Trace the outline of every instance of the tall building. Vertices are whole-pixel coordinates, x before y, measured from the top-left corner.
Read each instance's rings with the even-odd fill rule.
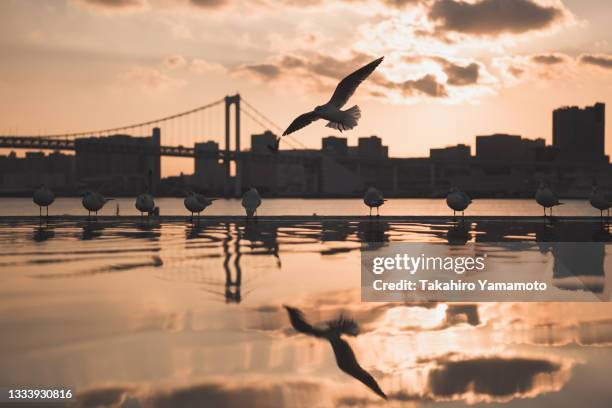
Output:
[[[482,136],[476,136],[476,158],[480,160],[489,161],[527,162],[536,160],[537,149],[545,147],[545,143],[544,139],[525,139],[518,135],[498,134]]]
[[[347,142],[347,138],[338,137],[334,136],[329,136],[322,139],[322,151],[326,154],[341,156],[347,156],[349,151]]]
[[[471,150],[470,146],[463,144],[457,144],[459,145],[444,147],[446,148],[434,148],[430,149],[430,158],[433,160],[468,160],[471,156]]]
[[[195,155],[195,172],[194,176],[197,186],[206,190],[216,192],[223,191],[225,183],[225,172],[223,163],[218,160],[219,148],[219,143],[212,141],[200,143],[195,143],[194,147]]]
[[[42,152],[27,152],[24,157],[18,157],[13,151],[7,156],[0,156],[0,192],[13,193],[21,193],[26,192],[30,193],[41,184],[44,184],[57,192],[72,193],[74,189],[75,177],[75,156],[56,152],[46,155]]]
[[[251,152],[259,154],[267,154],[271,153],[269,146],[273,146],[275,144],[277,136],[272,132],[267,130],[261,134],[255,134],[251,135]]]
[[[368,137],[362,137],[358,139],[358,144],[357,148],[358,156],[363,159],[384,159],[388,158],[388,147],[383,145],[382,144],[382,139],[376,136],[372,136]]]
[[[559,160],[564,161],[598,162],[607,161],[605,154],[605,104],[601,103],[597,103],[593,106],[589,106],[582,109],[575,106],[556,109],[553,113],[553,145],[558,151]]]
[[[161,161],[159,152],[160,144],[160,130],[156,127],[150,137],[135,137],[128,135],[114,135],[106,137],[100,137],[80,138],[75,140],[77,179],[82,185],[99,190],[108,194],[132,194],[142,191],[146,185],[155,194],[160,178]]]

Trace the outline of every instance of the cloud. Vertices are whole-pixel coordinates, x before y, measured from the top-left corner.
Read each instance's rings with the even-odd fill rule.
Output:
[[[398,85],[405,96],[425,95],[432,97],[444,97],[449,96],[445,86],[439,82],[435,76],[431,74],[428,74],[416,80],[406,80]]]
[[[568,14],[561,4],[557,5],[543,5],[533,0],[482,0],[474,2],[470,2],[459,0],[436,0],[432,5],[427,16],[436,24],[436,33],[452,32],[483,36],[497,36],[503,34],[520,34],[532,31],[545,29],[563,20]]]
[[[180,68],[186,65],[187,61],[183,56],[179,55],[173,55],[166,57],[163,62],[163,64],[166,68],[171,69]]]
[[[231,0],[189,0],[190,4],[200,8],[207,9],[218,9],[223,7],[229,4]]]
[[[326,390],[327,384],[319,380],[301,380],[279,379],[271,377],[264,380],[258,379],[246,382],[238,382],[229,378],[224,381],[217,380],[163,389],[136,385],[124,386],[120,385],[92,387],[76,394],[76,407],[118,406],[122,404],[126,406],[143,406],[155,408],[184,407],[200,407],[204,406],[219,407],[251,407],[255,408],[274,407],[285,407],[290,406],[287,400],[287,395],[291,395],[291,401],[298,401],[306,406],[317,406],[323,401],[326,405],[333,406],[332,401],[326,401]]]
[[[75,3],[89,8],[95,11],[99,11],[105,13],[127,13],[137,11],[141,11],[147,9],[149,5],[147,0],[71,0]]]
[[[568,360],[554,360],[546,358],[532,357],[511,357],[497,356],[459,357],[451,353],[447,355],[434,359],[435,366],[428,372],[426,388],[421,398],[428,398],[435,401],[450,400],[464,400],[470,403],[495,401],[500,402],[508,401],[517,398],[532,398],[543,393],[560,390],[569,380],[572,366],[572,362]]]
[[[196,58],[192,60],[190,67],[191,71],[198,74],[214,72],[219,72],[221,73],[226,71],[224,67],[220,64],[214,63],[209,62],[202,59]]]
[[[564,63],[569,61],[569,57],[565,54],[553,53],[548,54],[543,54],[535,55],[531,56],[531,61],[539,64],[548,65],[552,65]]]
[[[592,65],[597,66],[604,69],[612,69],[612,55],[606,54],[582,54],[579,58],[579,62],[583,64]]]
[[[154,91],[162,91],[181,86],[185,84],[184,81],[176,79],[162,73],[157,69],[145,67],[136,67],[120,76],[120,78],[126,81],[137,84],[145,90]]]
[[[281,77],[282,72],[280,67],[274,64],[268,63],[262,63],[258,64],[250,64],[244,65],[238,69],[241,71],[248,72],[253,74],[260,79],[265,81],[269,81],[277,79]]]
[[[472,85],[477,83],[479,79],[481,66],[475,62],[470,63],[466,65],[460,65],[440,57],[435,57],[434,60],[441,64],[443,70],[448,78],[447,82],[449,85],[458,86]]]

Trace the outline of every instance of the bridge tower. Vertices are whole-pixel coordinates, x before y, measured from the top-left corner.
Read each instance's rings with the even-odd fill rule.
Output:
[[[224,157],[225,179],[229,180],[231,176],[230,165],[230,131],[231,125],[230,114],[231,106],[234,105],[235,126],[235,150],[233,154],[235,163],[234,194],[237,198],[241,196],[242,188],[241,182],[242,176],[240,137],[240,102],[241,98],[239,94],[225,97],[225,153]]]

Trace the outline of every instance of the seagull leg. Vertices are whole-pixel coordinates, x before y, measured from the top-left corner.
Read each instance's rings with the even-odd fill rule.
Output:
[[[371,218],[372,214],[372,207],[369,207],[369,215]]]
[[[379,207],[377,207],[377,217],[379,217]]]

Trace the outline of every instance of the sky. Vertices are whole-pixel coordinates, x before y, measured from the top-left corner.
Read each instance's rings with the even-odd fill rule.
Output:
[[[38,135],[101,129],[141,122],[194,108],[236,92],[283,129],[298,115],[327,101],[339,79],[379,56],[386,57],[375,73],[362,84],[347,106],[358,103],[363,113],[358,127],[342,134],[354,145],[360,136],[379,135],[388,146],[391,157],[427,156],[430,148],[465,143],[473,146],[475,135],[506,133],[552,141],[552,110],[561,106],[610,102],[612,94],[612,5],[599,0],[138,0],[2,0],[0,8],[0,134]],[[222,111],[221,105],[193,123],[178,124],[182,130],[164,129],[163,144],[187,144],[210,139],[221,141]],[[335,133],[321,120],[295,134],[295,138],[307,147],[320,148],[321,138]],[[194,169],[191,159],[163,159],[163,174],[169,175]],[[263,129],[245,117],[241,145],[249,147],[249,134]],[[606,151],[612,153],[608,125]],[[610,107],[605,116],[612,124]],[[184,135],[173,139],[172,132]]]

